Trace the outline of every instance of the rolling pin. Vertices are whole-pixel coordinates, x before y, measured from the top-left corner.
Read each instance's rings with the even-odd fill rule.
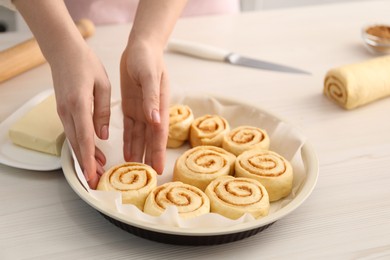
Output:
[[[0,83],[1,83],[24,72],[29,70],[46,62],[44,57],[35,38],[31,38],[14,46],[4,50],[0,52]],[[92,22],[86,19],[82,19],[77,22],[76,25],[81,34],[84,38],[88,38],[94,34],[95,28]]]

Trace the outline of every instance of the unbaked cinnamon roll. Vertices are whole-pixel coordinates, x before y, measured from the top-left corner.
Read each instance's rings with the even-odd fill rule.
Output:
[[[246,178],[235,178],[231,176],[224,176],[218,178],[210,183],[205,192],[210,199],[211,211],[232,219],[237,219],[246,213],[250,213],[253,217],[258,218],[268,215],[270,204],[267,191],[264,186],[254,179]]]
[[[190,126],[194,119],[193,113],[190,107],[183,105],[174,105],[170,107],[169,112],[169,130],[167,148],[176,148],[181,146],[184,142],[188,140],[189,136]]]
[[[237,156],[243,152],[255,148],[259,148],[263,149],[268,150],[270,145],[270,139],[266,131],[257,127],[249,126],[241,126],[232,130],[226,135],[224,136],[222,146],[224,149],[236,155]]]
[[[145,204],[144,208],[144,212],[153,216],[159,216],[165,211],[168,206],[176,206],[178,210],[180,216],[185,219],[196,217],[210,212],[210,203],[209,199],[204,192],[197,188],[191,185],[178,182],[168,182],[153,189],[147,198]]]
[[[390,97],[390,75],[389,71],[390,61],[390,56],[388,55],[367,60],[357,63],[344,65],[342,66],[330,69],[325,76],[323,94],[345,109],[352,109],[386,97]]]
[[[278,200],[289,195],[292,189],[293,175],[293,170],[290,162],[276,152],[258,149],[252,149],[243,153],[237,157],[235,165],[235,177],[244,177],[256,179],[266,188],[271,202]]]
[[[190,143],[192,147],[203,145],[209,145],[221,147],[222,145],[223,136],[227,134],[230,130],[230,127],[226,119],[220,116],[216,115],[204,115],[204,116],[196,118],[191,125],[190,130]]]
[[[210,182],[220,176],[231,175],[234,173],[234,165],[236,157],[232,154],[219,147],[211,146],[198,146],[188,150],[177,159],[175,165],[173,175],[173,180],[193,185],[204,191]]]
[[[157,186],[157,174],[154,169],[147,165],[140,163],[129,162],[118,165],[112,167],[102,175],[97,186],[97,190],[108,191],[118,191],[122,193],[122,203],[127,204],[132,204],[136,206],[141,210],[143,210],[144,203],[151,190]]]

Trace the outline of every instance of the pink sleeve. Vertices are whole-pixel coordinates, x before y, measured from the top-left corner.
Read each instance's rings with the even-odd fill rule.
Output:
[[[66,5],[72,17],[76,21],[80,19],[85,18],[92,20],[96,25],[118,23],[127,23],[133,21],[138,3],[138,0],[85,0],[81,1],[79,0],[65,0]],[[187,6],[185,8],[182,16],[206,15],[217,14],[236,13],[240,11],[239,0],[188,0]]]

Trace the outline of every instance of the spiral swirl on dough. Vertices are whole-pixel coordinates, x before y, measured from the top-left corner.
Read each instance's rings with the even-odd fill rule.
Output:
[[[291,164],[283,157],[275,152],[258,149],[252,149],[243,153],[237,157],[235,165],[235,176],[240,177],[252,178],[259,181],[267,190],[271,202],[276,201],[290,194],[292,189],[293,173]]]
[[[189,136],[190,126],[194,119],[193,113],[190,107],[183,105],[178,104],[170,107],[169,110],[169,130],[167,147],[172,148],[176,148],[182,145],[186,141],[188,140]]]
[[[221,147],[222,145],[223,136],[227,134],[230,130],[230,127],[226,119],[218,115],[204,115],[204,116],[196,118],[191,125],[190,130],[190,143],[192,147],[203,145],[209,145]]]
[[[210,203],[209,199],[204,192],[197,188],[191,185],[178,182],[169,182],[164,184],[153,189],[147,198],[145,203],[144,212],[151,215],[155,216],[159,216],[165,211],[168,206],[176,206],[181,217],[186,219],[196,217],[210,212]]]
[[[224,136],[222,146],[224,149],[236,155],[237,156],[243,152],[250,149],[259,148],[267,150],[269,149],[270,139],[266,131],[260,128],[251,126],[241,126],[232,130],[226,135]]]
[[[270,204],[268,194],[264,186],[254,179],[246,178],[235,178],[231,176],[224,176],[218,178],[210,183],[205,192],[210,199],[211,211],[232,219],[240,218],[243,214],[248,213],[252,214],[256,218],[268,215]]]
[[[337,103],[345,107],[347,103],[348,99],[348,94],[346,86],[339,78],[333,75],[329,75],[325,78],[324,87],[324,94]]]
[[[177,159],[175,164],[173,176],[173,181],[180,181],[197,187],[202,190],[205,190],[208,184],[213,180],[220,176],[227,175],[232,175],[234,171],[234,165],[236,157],[232,154],[219,147],[211,146],[198,146],[188,150]]]
[[[112,167],[102,175],[97,186],[97,190],[108,191],[118,191],[122,193],[122,203],[127,204],[133,204],[141,210],[143,210],[144,203],[151,190],[157,186],[157,174],[154,169],[147,165],[140,163],[129,162],[121,164]]]

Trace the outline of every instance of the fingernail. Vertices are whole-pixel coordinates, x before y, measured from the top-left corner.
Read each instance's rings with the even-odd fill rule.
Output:
[[[160,116],[158,110],[154,109],[152,112],[152,119],[153,123],[157,123],[156,124],[160,123]]]
[[[107,125],[103,125],[101,129],[101,138],[104,140],[108,139],[109,133],[109,129]]]
[[[89,178],[88,174],[84,169],[83,173],[87,182],[89,182],[90,179]]]

